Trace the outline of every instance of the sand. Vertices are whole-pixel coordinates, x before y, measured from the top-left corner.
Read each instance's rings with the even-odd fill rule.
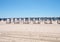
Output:
[[[60,24],[0,24],[0,42],[60,42]]]

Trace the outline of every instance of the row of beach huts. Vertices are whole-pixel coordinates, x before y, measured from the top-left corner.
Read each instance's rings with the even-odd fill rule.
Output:
[[[0,18],[0,23],[13,24],[11,23],[16,24],[60,24],[60,17],[29,17],[31,18],[26,17],[24,18]]]

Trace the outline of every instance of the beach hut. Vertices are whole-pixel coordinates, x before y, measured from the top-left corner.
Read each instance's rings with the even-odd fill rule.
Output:
[[[57,23],[60,24],[60,17],[57,17]]]
[[[11,22],[11,18],[6,18],[7,20],[6,19],[6,24],[10,24]],[[4,20],[5,20],[5,19],[4,18]]]
[[[34,17],[33,17],[31,18],[30,19],[30,24],[34,24]]]
[[[19,24],[19,18],[13,18],[14,25],[15,24]]]
[[[20,18],[20,24],[23,24],[24,22],[24,18]]]
[[[52,24],[52,22],[51,17],[47,17],[49,18],[45,17],[44,23],[47,24]]]
[[[40,17],[40,21],[39,19],[40,23],[40,24],[44,24],[45,18],[44,17]]]
[[[51,20],[52,20],[52,24],[57,24],[57,18],[56,17],[52,17]]]
[[[24,18],[24,24],[29,24],[29,18]]]
[[[34,20],[34,24],[40,24],[39,18],[34,18],[35,22]]]

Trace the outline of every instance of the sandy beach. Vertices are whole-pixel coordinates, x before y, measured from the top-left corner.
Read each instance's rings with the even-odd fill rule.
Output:
[[[60,33],[60,24],[0,24],[0,31],[17,31],[30,32],[47,32],[50,33],[48,32],[53,33]]]
[[[60,42],[60,25],[58,24],[0,24],[0,42]]]

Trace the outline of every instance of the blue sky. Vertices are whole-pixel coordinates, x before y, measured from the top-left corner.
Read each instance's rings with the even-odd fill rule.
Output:
[[[0,17],[39,17],[43,16],[41,17],[46,16],[50,16],[48,17],[53,16],[60,16],[60,0],[0,0]]]

